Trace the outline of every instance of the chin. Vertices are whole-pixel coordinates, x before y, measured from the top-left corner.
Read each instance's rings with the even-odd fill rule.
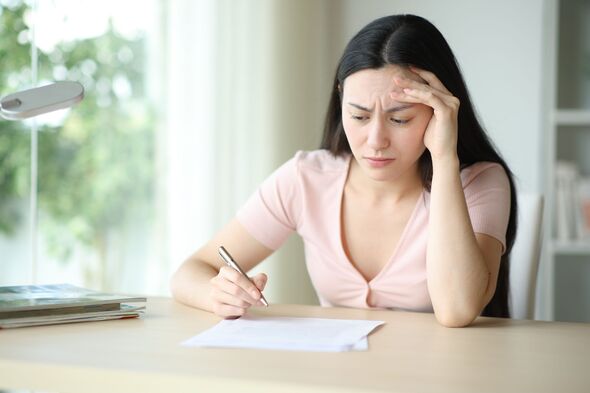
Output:
[[[365,174],[370,178],[375,181],[384,182],[390,181],[394,181],[400,178],[401,174],[397,171],[382,171],[371,169],[366,169]]]

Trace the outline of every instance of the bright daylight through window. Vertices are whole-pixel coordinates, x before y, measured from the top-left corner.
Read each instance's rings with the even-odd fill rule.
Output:
[[[148,78],[149,74],[150,17],[137,17],[136,10],[141,9],[144,16],[157,4],[149,1],[44,1],[0,0],[0,95],[29,88],[34,79],[39,86],[55,80],[72,80],[80,82],[85,87],[85,99],[73,109],[39,117],[36,121],[38,126],[38,267],[37,280],[41,282],[66,282],[103,290],[142,291],[146,284],[133,273],[144,268],[154,257],[154,212],[157,112],[149,96]],[[19,122],[0,121],[0,285],[31,282],[29,210],[31,121]],[[32,43],[37,47],[36,66],[31,54]]]

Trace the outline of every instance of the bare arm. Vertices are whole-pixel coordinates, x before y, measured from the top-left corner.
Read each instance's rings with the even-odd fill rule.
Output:
[[[457,121],[460,102],[453,96],[433,73],[411,67],[411,70],[424,79],[426,83],[403,79],[395,80],[403,88],[403,92],[393,92],[392,96],[405,102],[420,103],[429,106],[433,109],[433,114],[424,134],[424,142],[431,155],[433,168],[430,205],[429,234],[427,248],[427,275],[428,287],[436,317],[442,325],[453,327],[466,326],[474,320],[494,295],[498,275],[502,249],[500,241],[486,235],[474,233],[470,220],[460,177],[459,160],[457,154],[458,125]]]
[[[487,235],[474,233],[469,216],[460,178],[458,159],[433,162],[433,176],[430,206],[429,235],[427,249],[427,274],[428,286],[437,319],[445,326],[457,327],[469,325],[480,313],[493,296],[496,286],[502,250],[502,246],[499,241]]]
[[[174,274],[171,280],[171,290],[175,299],[185,304],[215,313],[220,316],[227,317],[243,315],[250,306],[259,304],[260,294],[266,283],[267,277],[263,274],[259,274],[253,277],[254,285],[234,270],[225,266],[218,254],[218,247],[222,245],[229,250],[244,271],[248,271],[270,255],[272,251],[253,238],[238,221],[234,219],[219,232],[206,244],[187,259]]]

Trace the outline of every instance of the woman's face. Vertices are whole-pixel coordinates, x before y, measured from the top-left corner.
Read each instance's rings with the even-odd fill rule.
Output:
[[[382,68],[361,70],[347,77],[344,82],[342,97],[342,123],[353,155],[365,174],[375,180],[382,181],[395,180],[410,170],[417,170],[418,160],[425,149],[423,138],[425,130],[432,116],[432,108],[422,104],[410,104],[397,102],[389,95],[400,88],[394,83],[394,77],[402,77],[424,82],[419,76],[400,66],[389,65]]]

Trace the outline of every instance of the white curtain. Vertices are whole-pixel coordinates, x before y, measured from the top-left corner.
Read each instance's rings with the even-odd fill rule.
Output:
[[[320,142],[323,119],[336,60],[330,55],[327,23],[331,2],[305,1],[246,1],[179,0],[166,3],[166,18],[162,58],[165,83],[161,102],[165,103],[166,112],[159,145],[164,158],[160,167],[163,179],[161,193],[164,209],[161,214],[166,240],[163,257],[170,275],[186,257],[201,245],[234,216],[236,211],[263,179],[298,150],[316,148]],[[316,302],[307,276],[301,243],[294,236],[282,249],[256,269],[269,273],[268,295],[275,302]]]
[[[182,261],[204,243],[234,216],[237,210],[264,179],[298,150],[318,147],[333,72],[337,59],[332,55],[341,51],[330,44],[339,17],[334,12],[339,6],[339,1],[237,0],[155,0],[145,4],[117,8],[114,2],[105,3],[101,9],[100,22],[114,15],[121,26],[139,25],[147,31],[146,87],[149,100],[155,103],[157,125],[156,158],[157,180],[155,229],[140,223],[127,230],[125,236],[110,236],[101,286],[110,290],[151,294],[169,294],[169,277]],[[315,302],[315,296],[308,281],[301,244],[294,235],[285,246],[256,269],[269,274],[268,295],[273,302]],[[84,29],[54,28],[64,15],[72,15],[71,22],[88,20],[88,14],[97,11],[83,4],[75,9],[65,0],[45,7],[41,11],[49,23],[41,35],[47,39],[50,32],[63,32],[53,38],[67,41]],[[80,271],[81,261],[93,260],[93,255],[76,255],[67,270],[43,250],[40,262],[43,273],[39,282],[67,281],[78,285],[88,285],[88,278]],[[16,261],[27,260],[29,230],[23,226],[15,238],[0,238],[4,258]],[[1,284],[30,283],[26,263],[0,263]]]

